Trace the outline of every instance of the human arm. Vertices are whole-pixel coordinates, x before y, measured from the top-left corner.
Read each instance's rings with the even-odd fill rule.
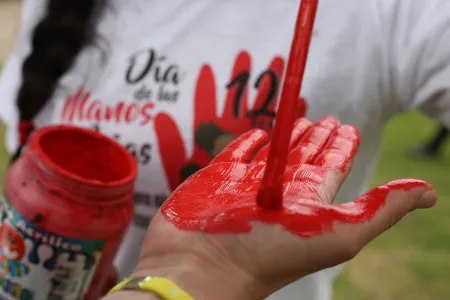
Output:
[[[149,254],[142,257],[137,268],[129,278],[145,277],[151,275],[165,278],[170,280],[195,299],[213,299],[222,300],[230,299],[243,300],[252,299],[252,291],[253,281],[240,271],[233,265],[228,263],[213,251],[209,251],[210,255],[206,256],[202,254],[207,249],[201,249],[202,255],[194,255],[190,253]],[[104,299],[108,300],[131,299],[162,299],[152,293],[136,291],[123,291],[107,295]],[[263,298],[262,291],[255,291],[258,300]]]
[[[432,207],[436,201],[436,193],[428,183],[416,180],[398,180],[381,185],[350,203],[333,205],[334,196],[348,173],[358,146],[358,133],[350,126],[341,126],[336,119],[328,117],[314,124],[304,118],[298,121],[292,135],[289,162],[285,175],[285,184],[283,206],[279,211],[269,212],[260,211],[256,205],[256,195],[263,172],[267,151],[266,143],[267,134],[257,129],[241,136],[216,157],[212,164],[187,179],[170,197],[152,221],[148,230],[137,268],[131,277],[142,276],[162,276],[174,281],[195,299],[244,299],[248,300],[262,299],[289,283],[314,272],[339,264],[352,258],[369,242],[415,209]],[[128,291],[107,296],[106,300],[123,299],[132,296]],[[142,299],[148,295],[142,291]]]
[[[414,1],[391,1],[388,8],[383,12],[385,24],[384,34],[390,37],[387,41],[387,54],[390,62],[389,73],[383,75],[390,77],[390,89],[392,97],[386,107],[394,107],[392,114],[404,111],[418,110],[433,119],[450,128],[450,2],[444,0]]]

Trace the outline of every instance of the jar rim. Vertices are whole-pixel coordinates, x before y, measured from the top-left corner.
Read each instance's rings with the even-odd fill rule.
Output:
[[[122,187],[126,185],[133,184],[137,176],[138,168],[137,163],[133,155],[123,146],[113,139],[107,136],[90,129],[69,125],[51,125],[37,129],[30,138],[29,149],[30,147],[33,153],[49,167],[54,170],[63,177],[77,183],[90,186],[90,187],[95,188]],[[44,137],[56,132],[63,132],[65,131],[85,135],[88,137],[103,141],[115,146],[116,150],[120,152],[130,169],[129,173],[124,177],[116,180],[104,181],[97,179],[88,179],[67,170],[59,165],[50,157],[45,152],[42,148],[41,142]]]

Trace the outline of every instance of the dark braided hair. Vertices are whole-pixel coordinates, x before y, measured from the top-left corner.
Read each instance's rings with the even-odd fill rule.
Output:
[[[19,146],[11,161],[15,161],[20,155],[22,150],[34,128],[33,121],[52,96],[58,85],[60,78],[71,69],[78,55],[84,47],[92,43],[96,35],[96,22],[105,5],[106,0],[49,0],[45,16],[35,28],[31,39],[31,53],[24,62],[22,68],[22,84],[19,89],[16,103],[19,113]]]

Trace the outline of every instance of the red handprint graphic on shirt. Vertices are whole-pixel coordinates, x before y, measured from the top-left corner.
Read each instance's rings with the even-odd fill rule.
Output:
[[[195,142],[192,156],[188,157],[184,143],[178,126],[167,113],[159,113],[155,119],[155,124],[161,159],[170,188],[173,190],[188,177],[208,164],[221,150],[238,136],[253,128],[263,129],[270,133],[275,119],[275,111],[278,103],[280,83],[285,67],[284,59],[280,57],[275,57],[266,70],[257,77],[255,82],[250,82],[251,60],[250,55],[244,51],[239,53],[235,61],[230,80],[226,85],[227,91],[223,113],[218,116],[217,111],[218,102],[216,82],[213,71],[209,65],[203,66],[198,77],[194,99],[194,138]],[[250,109],[249,100],[249,91],[251,87],[257,90],[253,106]],[[299,117],[305,116],[306,102],[300,98]]]

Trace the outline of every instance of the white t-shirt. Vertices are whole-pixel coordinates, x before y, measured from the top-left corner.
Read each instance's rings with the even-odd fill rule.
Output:
[[[110,0],[108,8],[99,25],[101,39],[81,53],[74,68],[62,78],[60,88],[35,121],[37,126],[61,123],[90,127],[98,126],[101,132],[117,139],[134,153],[140,165],[139,176],[136,185],[136,216],[115,260],[122,276],[128,275],[135,266],[147,225],[152,215],[182,177],[202,166],[232,138],[255,125],[267,128],[273,120],[273,107],[278,101],[277,93],[271,93],[278,85],[287,60],[300,0],[152,0]],[[352,124],[361,130],[361,147],[351,174],[339,193],[336,202],[349,202],[366,190],[374,167],[383,126],[390,117],[402,111],[417,109],[450,126],[450,0],[321,0],[319,7],[302,93],[307,105],[306,116],[314,121],[328,114],[337,116],[342,122]],[[22,30],[16,46],[3,71],[0,83],[0,115],[8,127],[6,143],[9,150],[14,151],[17,145],[15,97],[21,80],[20,71],[21,64],[30,51],[30,33],[45,9],[45,1],[24,0]],[[334,268],[308,276],[278,292],[272,299],[331,300],[332,281],[336,273]],[[241,108],[247,100],[249,114]]]

